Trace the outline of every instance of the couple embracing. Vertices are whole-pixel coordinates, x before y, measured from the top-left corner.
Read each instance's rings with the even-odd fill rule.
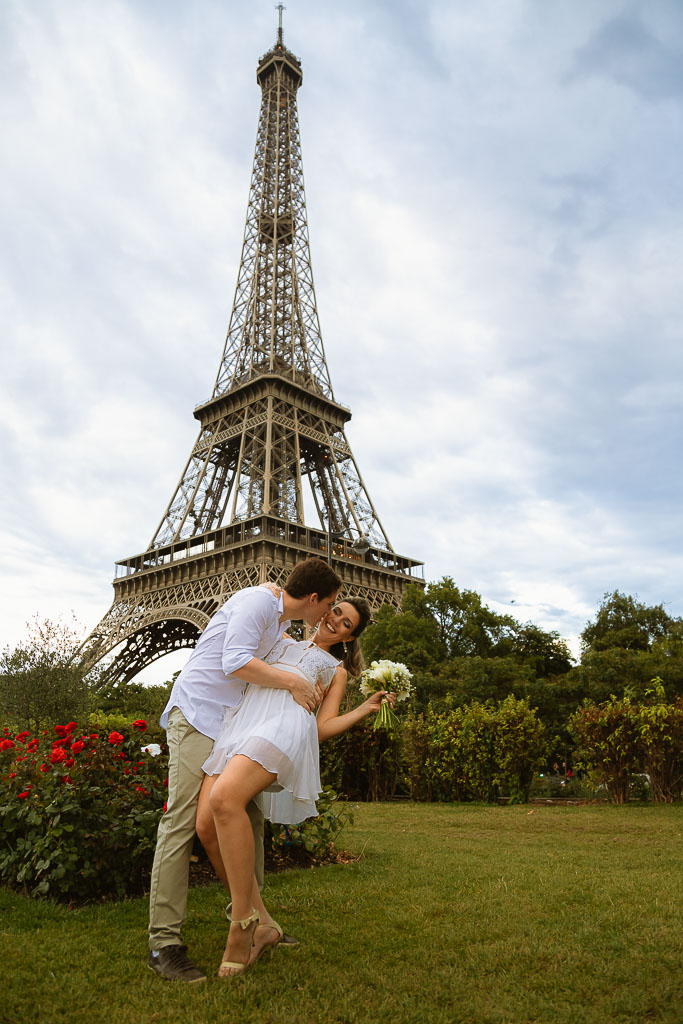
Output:
[[[387,693],[377,693],[349,713],[338,715],[349,677],[360,675],[362,661],[357,638],[371,619],[370,605],[358,597],[335,603],[342,581],[326,562],[314,557],[295,565],[282,590],[269,583],[237,592],[214,614],[175,683],[160,722],[167,732],[169,767],[167,810],[160,822],[150,887],[149,966],[166,980],[205,981],[205,974],[190,960],[180,934],[186,914],[189,862],[196,830],[218,876],[229,890],[232,904],[227,942],[218,975],[225,978],[237,976],[278,943],[297,944],[274,920],[262,901],[264,817],[282,824],[297,823],[316,814],[315,801],[320,792],[318,741],[337,735],[379,709]],[[285,634],[293,619],[318,628],[311,641],[296,641]]]

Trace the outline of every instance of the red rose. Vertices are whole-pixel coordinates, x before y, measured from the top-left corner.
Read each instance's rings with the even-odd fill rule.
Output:
[[[60,747],[64,747],[68,745],[68,738],[64,738],[53,741],[53,748]]]
[[[114,731],[109,735],[108,740],[109,744],[114,745],[118,745],[124,742],[124,739],[123,735],[116,731]]]
[[[99,734],[90,734],[89,737],[90,740],[94,742],[95,741],[99,739]]]
[[[71,749],[72,753],[79,754],[84,748],[85,745],[80,739],[72,744]]]
[[[9,727],[4,727],[3,731],[4,735],[9,735],[10,732]]]
[[[75,763],[75,759],[73,758],[68,758],[68,759],[64,761],[64,768],[68,768],[72,767]]]
[[[67,737],[68,731],[66,727],[61,725],[56,725],[54,728],[55,734],[56,732],[59,737],[63,738]]]
[[[27,738],[30,734],[28,730],[16,735],[16,740],[20,742],[25,742]]]
[[[77,723],[73,721],[72,721],[68,723],[67,723],[66,727],[65,727],[68,733],[74,732],[72,731],[77,728]]]
[[[44,763],[40,765],[40,769],[39,770],[44,773],[50,772],[51,768],[49,767],[51,766],[46,763]]]
[[[167,809],[167,802],[165,802],[163,806],[163,812],[166,813]]]
[[[52,764],[55,764],[66,761],[67,755],[63,749],[58,747],[58,748],[53,749],[50,760]]]
[[[65,775],[61,777],[62,784],[63,783],[68,783],[72,784],[73,780],[69,775]]]
[[[12,772],[9,774],[9,778],[13,778],[16,777],[16,772]]]
[[[145,787],[141,786],[136,786],[136,791],[144,795],[149,795],[149,792]]]
[[[0,750],[6,750],[14,748],[15,744],[11,739],[2,739],[0,742]]]
[[[142,731],[147,731],[147,721],[140,719],[137,720],[133,721],[132,726],[141,730]]]
[[[25,792],[18,794],[18,799],[25,799],[29,796],[29,792],[25,790]]]
[[[32,752],[36,750],[40,742],[36,739],[33,739],[27,744],[26,749]]]
[[[164,780],[163,784],[167,789],[169,780],[167,776]]]

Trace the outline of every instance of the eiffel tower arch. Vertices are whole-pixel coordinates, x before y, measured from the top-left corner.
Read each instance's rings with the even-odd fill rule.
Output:
[[[113,604],[82,647],[83,663],[89,668],[109,654],[106,677],[127,682],[148,664],[174,650],[193,646],[212,615],[235,590],[270,580],[281,584],[297,561],[313,555],[328,559],[344,581],[344,593],[365,596],[375,609],[387,602],[398,607],[406,583],[422,583],[422,563],[395,553],[361,477],[344,430],[352,413],[335,400],[324,353],[312,276],[296,96],[302,81],[301,63],[283,44],[281,22],[276,45],[260,59],[256,74],[262,95],[240,267],[225,346],[211,398],[193,409],[200,431],[175,491],[145,552],[117,562]],[[308,526],[304,518],[313,509],[317,524]]]

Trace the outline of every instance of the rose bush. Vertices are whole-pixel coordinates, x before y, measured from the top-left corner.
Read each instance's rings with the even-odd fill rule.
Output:
[[[78,901],[143,893],[149,879],[158,823],[166,800],[167,757],[154,757],[140,750],[148,739],[146,722],[140,718],[131,725],[107,732],[81,728],[73,721],[34,733],[26,730],[16,733],[5,727],[0,744],[0,882],[31,893]]]

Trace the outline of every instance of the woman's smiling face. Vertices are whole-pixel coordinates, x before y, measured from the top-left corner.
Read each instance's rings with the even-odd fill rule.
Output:
[[[339,643],[349,640],[360,623],[360,616],[355,607],[348,602],[342,601],[333,607],[323,618],[318,627],[317,636],[323,643]]]

